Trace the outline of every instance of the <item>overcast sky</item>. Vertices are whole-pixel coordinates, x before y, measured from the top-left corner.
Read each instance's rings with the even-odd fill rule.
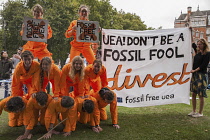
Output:
[[[158,28],[158,27],[162,26],[164,29],[169,28],[173,28],[174,26],[174,20],[180,16],[182,10],[183,13],[187,13],[187,7],[191,6],[192,7],[192,11],[196,11],[199,4],[199,9],[202,10],[210,10],[210,0],[110,0],[112,6],[116,8],[117,8],[118,11],[122,9],[123,11],[132,13],[136,13],[147,26],[148,27]],[[0,4],[7,1],[8,0],[0,0]]]
[[[116,8],[117,8],[118,11],[122,9],[122,10],[126,12],[135,13],[139,16],[140,16],[141,20],[145,22],[148,28],[149,27],[157,28],[161,26],[165,29],[170,28],[174,28],[174,20],[180,16],[182,10],[182,13],[187,13],[187,7],[192,7],[192,11],[197,11],[198,4],[200,10],[210,10],[210,0],[110,0],[112,6]]]

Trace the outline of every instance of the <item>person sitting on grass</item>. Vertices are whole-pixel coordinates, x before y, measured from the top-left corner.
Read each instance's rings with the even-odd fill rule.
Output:
[[[4,99],[0,102],[0,115],[1,115],[3,110],[4,110],[10,113],[9,118],[9,126],[12,127],[19,126],[23,125],[23,112],[27,103],[27,99],[26,99],[22,97],[18,96],[12,97],[14,96],[10,96]]]
[[[61,98],[56,98],[51,101],[47,108],[45,115],[45,126],[48,132],[42,137],[46,139],[51,138],[52,134],[58,134],[60,133],[54,130],[53,129],[54,124],[58,123],[57,122],[57,119],[58,113],[61,113],[62,120],[66,120],[64,122],[65,127],[63,130],[64,134],[63,134],[65,137],[71,135],[71,131],[74,131],[75,129],[74,125],[76,124],[76,119],[74,123],[73,117],[74,119],[77,114],[74,114],[75,107],[74,103],[75,105],[74,99],[68,96],[64,96]]]
[[[110,110],[112,121],[112,126],[117,129],[121,128],[120,127],[118,124],[118,120],[117,103],[116,94],[112,91],[109,89],[105,87],[101,89],[98,93],[94,92],[90,92],[92,93],[91,96],[92,96],[97,100],[98,106],[100,112],[99,116],[100,120],[107,120],[106,106],[109,104],[110,104]]]
[[[38,122],[38,120],[41,125],[45,125],[44,120],[46,109],[49,104],[52,100],[52,96],[51,95],[44,92],[36,92],[33,98],[32,96],[27,103],[26,108],[23,115],[24,120],[23,122],[25,127],[25,131],[24,135],[19,136],[17,139],[18,140],[22,140],[27,138],[31,135],[32,137],[31,131]]]

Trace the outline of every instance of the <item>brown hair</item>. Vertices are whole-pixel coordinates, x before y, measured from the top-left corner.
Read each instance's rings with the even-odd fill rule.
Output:
[[[93,66],[95,63],[100,65],[102,68],[102,61],[99,59],[95,59],[93,62]]]
[[[88,15],[89,13],[90,15],[90,10],[89,6],[83,4],[81,5],[80,6],[78,12],[79,13],[80,12],[82,8],[87,8]]]
[[[198,43],[199,42],[203,44],[204,48],[203,49],[203,53],[206,54],[209,50],[209,46],[207,41],[203,38],[200,39],[196,42]]]
[[[61,106],[65,108],[69,108],[73,106],[74,104],[74,99],[68,96],[63,96],[61,100]]]
[[[44,71],[42,67],[42,65],[43,61],[47,61],[47,63],[52,64],[52,60],[48,57],[45,57],[41,60],[40,65],[40,83],[41,89],[42,91],[44,80]],[[48,74],[49,76],[49,73]]]
[[[42,106],[46,105],[48,100],[48,96],[46,92],[40,91],[42,92],[37,92],[35,98],[38,103]]]
[[[79,72],[79,76],[80,82],[84,77],[84,63],[83,59],[79,56],[75,56],[72,61],[71,64],[70,70],[69,73],[70,78],[74,81],[75,81],[75,76],[77,72],[74,67],[74,65],[76,62],[77,61],[81,62],[82,63],[82,67],[80,71]]]
[[[39,4],[35,4],[32,8],[31,10],[33,15],[34,9],[38,9],[42,14],[42,16],[44,12],[43,11],[43,7]]]
[[[22,61],[24,57],[31,57],[33,60],[34,57],[32,53],[29,51],[28,50],[24,51],[21,55],[21,57]]]

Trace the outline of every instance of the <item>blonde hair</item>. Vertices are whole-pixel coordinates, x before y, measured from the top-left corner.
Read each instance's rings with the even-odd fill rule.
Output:
[[[31,10],[33,15],[34,9],[38,9],[42,14],[43,17],[44,10],[43,12],[43,7],[39,4],[35,4],[32,8]]]
[[[205,54],[209,51],[209,46],[207,41],[203,38],[200,39],[196,42],[198,43],[199,42],[203,44],[204,47],[202,51],[203,51],[204,55]]]
[[[75,76],[78,72],[79,73],[79,77],[80,81],[84,79],[84,63],[83,59],[79,56],[75,56],[72,61],[71,64],[69,74],[70,78],[74,81],[72,82],[75,82]],[[81,62],[82,66],[81,70],[80,71],[76,71],[74,67],[74,65],[76,62],[77,61]]]

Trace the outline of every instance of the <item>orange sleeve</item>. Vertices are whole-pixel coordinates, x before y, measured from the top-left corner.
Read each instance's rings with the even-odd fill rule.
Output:
[[[70,63],[65,65],[64,66],[62,69],[60,82],[61,96],[68,96],[65,94],[68,94],[68,89],[66,87],[67,85],[66,80],[69,73]]]
[[[84,85],[85,83],[84,87],[84,91],[85,91],[84,95],[90,95],[90,86],[88,78],[85,73],[84,80]]]
[[[68,117],[67,115],[68,119],[66,121],[65,127],[63,131],[64,132],[66,132],[75,131],[76,127],[77,117],[78,113],[77,115],[77,105],[75,102],[74,105],[71,109],[69,109],[68,113]]]
[[[118,124],[118,115],[117,104],[117,100],[115,92],[114,94],[114,98],[113,102],[110,103],[110,111],[112,120],[112,124]]]
[[[38,72],[34,73],[33,81],[32,88],[32,93],[36,93],[40,91],[41,91],[40,78],[40,70],[39,68]]]
[[[100,124],[100,113],[96,99],[94,97],[90,97],[90,98],[94,103],[94,108],[93,113],[90,114],[90,124],[91,126],[95,126]]]
[[[34,91],[34,89],[33,89],[35,86],[37,90],[35,90],[35,92],[30,92],[32,93],[28,96],[31,97],[31,94],[34,93],[38,92],[39,91],[40,91],[41,86],[40,85],[40,81],[39,83],[40,79],[39,81],[40,77],[40,66],[38,62],[35,62],[31,68],[33,69],[32,75],[32,91]]]
[[[11,98],[12,98],[12,96],[8,96],[10,97],[4,98],[4,99],[0,101],[0,114],[1,116],[2,112],[6,105],[7,101]]]
[[[76,25],[77,20],[75,20],[71,22],[68,28],[65,33],[65,37],[67,38],[71,38],[70,37],[75,35],[76,33],[69,34],[68,32],[71,31],[73,26]]]
[[[47,39],[50,39],[52,36],[52,30],[50,25],[48,25],[48,34]]]
[[[107,76],[106,68],[103,66],[102,67],[102,74],[100,76],[102,84],[102,88],[107,86],[108,85]]]
[[[51,123],[54,124],[55,124],[57,115],[56,110],[56,101],[54,100],[52,100],[49,104],[46,110],[45,115],[45,126],[48,131],[49,128]]]
[[[18,64],[15,69],[12,77],[12,83],[11,87],[12,91],[12,96],[23,96],[23,92],[22,87],[20,83],[20,71],[24,68],[22,66],[22,62],[18,63]]]
[[[33,128],[35,124],[35,120],[34,111],[35,107],[34,109],[34,104],[36,101],[34,100],[36,99],[31,97],[28,102],[26,106],[25,110],[23,114],[23,118],[24,118],[23,122],[26,127],[27,125],[26,129],[29,130],[33,129]]]
[[[61,72],[61,71],[54,63],[53,66],[53,78],[54,84],[53,91],[54,97],[59,97],[60,95],[61,90],[60,87]]]

